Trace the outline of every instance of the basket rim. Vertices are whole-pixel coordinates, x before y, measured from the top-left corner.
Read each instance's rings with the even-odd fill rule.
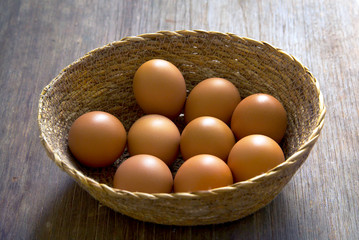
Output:
[[[95,188],[115,197],[122,196],[127,196],[132,198],[151,199],[171,199],[175,198],[184,199],[189,199],[206,197],[221,194],[221,193],[234,191],[243,186],[249,186],[261,182],[266,178],[275,173],[295,163],[297,158],[311,150],[311,149],[318,139],[324,124],[324,120],[326,112],[326,108],[324,104],[324,98],[319,86],[319,82],[303,64],[293,56],[278,48],[274,47],[270,44],[263,41],[259,41],[246,37],[240,37],[232,33],[224,33],[215,31],[197,30],[179,30],[177,31],[160,31],[153,33],[146,33],[135,36],[124,37],[118,41],[114,41],[103,46],[93,49],[64,68],[56,77],[51,80],[49,84],[45,86],[41,92],[38,107],[38,114],[37,119],[40,132],[40,139],[48,155],[61,169],[80,182]],[[295,153],[290,156],[282,163],[267,172],[244,181],[238,182],[228,186],[213,189],[205,191],[190,192],[172,193],[156,193],[152,194],[140,192],[132,192],[113,188],[104,183],[100,183],[68,165],[68,164],[62,161],[55,149],[52,149],[44,134],[42,124],[42,119],[43,99],[48,91],[50,91],[52,86],[70,69],[84,60],[93,56],[92,55],[107,48],[129,44],[133,42],[145,41],[157,38],[176,36],[179,37],[198,36],[196,35],[207,35],[224,37],[230,40],[250,42],[257,45],[264,45],[274,51],[286,57],[296,65],[302,68],[309,75],[311,80],[315,85],[315,89],[318,94],[319,103],[319,116],[312,132],[307,141],[302,144]]]

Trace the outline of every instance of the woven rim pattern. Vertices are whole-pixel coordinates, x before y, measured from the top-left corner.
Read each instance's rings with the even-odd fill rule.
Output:
[[[295,58],[267,43],[237,36],[233,34],[198,30],[192,31],[163,31],[125,38],[121,40],[93,50],[67,67],[42,90],[39,101],[38,122],[41,134],[40,138],[50,158],[63,170],[79,183],[82,187],[103,204],[119,212],[140,220],[163,224],[186,225],[198,225],[218,223],[236,220],[254,212],[272,201],[306,159],[318,138],[323,125],[326,110],[318,82],[307,69]],[[288,113],[288,130],[281,144],[286,156],[286,161],[268,172],[246,181],[204,192],[160,194],[150,194],[117,190],[111,187],[112,176],[118,164],[129,156],[125,153],[112,167],[94,170],[79,165],[73,158],[67,147],[67,133],[73,121],[82,114],[91,110],[103,110],[112,113],[122,121],[127,131],[137,118],[144,114],[134,100],[131,82],[135,71],[143,62],[154,58],[161,58],[170,61],[180,69],[185,78],[188,91],[201,81],[210,77],[222,77],[228,79],[238,87],[242,98],[257,92],[269,93],[281,101]],[[184,122],[179,118],[176,123],[180,126]],[[182,163],[180,158],[177,164]]]

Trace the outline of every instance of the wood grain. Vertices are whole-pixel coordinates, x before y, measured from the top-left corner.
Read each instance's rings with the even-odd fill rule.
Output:
[[[359,62],[359,1],[312,0],[286,1],[213,0],[201,1],[148,0],[122,1],[109,0],[105,2],[84,0],[73,1],[3,0],[0,5],[0,117],[0,239],[359,239],[359,176],[359,129],[359,83],[358,78]],[[36,118],[38,98],[42,88],[66,66],[92,49],[127,36],[162,30],[177,30],[182,29],[201,29],[233,33],[271,43],[293,55],[309,68],[320,83],[327,109],[326,123],[319,140],[305,164],[274,201],[254,214],[238,221],[224,224],[196,227],[165,226],[136,221],[102,206],[52,163],[39,142]]]

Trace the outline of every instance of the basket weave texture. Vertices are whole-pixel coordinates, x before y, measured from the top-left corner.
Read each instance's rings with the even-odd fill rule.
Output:
[[[256,211],[271,202],[292,177],[305,160],[318,138],[324,122],[325,108],[318,83],[309,71],[293,57],[266,43],[240,37],[233,34],[215,32],[182,30],[184,31],[164,31],[125,38],[121,40],[93,50],[67,67],[44,88],[40,96],[38,115],[38,122],[40,129],[40,138],[49,156],[60,168],[66,172],[97,200],[114,210],[139,220],[170,225],[200,225],[221,223],[239,219]],[[242,98],[254,93],[267,93],[277,98],[284,106],[288,115],[288,127],[281,145],[286,157],[285,162],[266,173],[246,181],[204,192],[160,194],[149,194],[112,189],[112,179],[119,163],[129,157],[126,151],[112,166],[99,169],[88,168],[78,164],[69,151],[67,143],[68,132],[75,119],[88,111],[99,110],[108,112],[119,118],[128,131],[133,122],[144,114],[135,101],[132,88],[133,75],[142,63],[155,58],[165,59],[177,66],[184,76],[188,92],[201,81],[211,77],[219,77],[227,79],[237,86]],[[173,167],[173,175],[183,160],[179,158]],[[183,120],[181,116],[175,121],[181,130],[183,127]]]

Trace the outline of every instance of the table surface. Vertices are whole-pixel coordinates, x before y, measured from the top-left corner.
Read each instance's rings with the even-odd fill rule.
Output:
[[[359,115],[359,23],[359,1],[320,0],[276,1],[245,0],[199,1],[194,0],[176,1],[172,0],[140,1],[101,1],[79,0],[75,1],[1,0],[0,5],[0,222],[0,239],[252,239],[359,239],[359,133],[358,129]],[[325,125],[318,141],[307,160],[284,189],[269,205],[249,216],[237,221],[223,224],[194,227],[167,226],[141,222],[115,212],[101,205],[55,165],[46,154],[40,142],[37,121],[37,111],[40,92],[64,67],[91,50],[124,37],[162,30],[177,30],[198,29],[227,32],[267,42],[290,53],[307,66],[319,82],[327,110]]]

